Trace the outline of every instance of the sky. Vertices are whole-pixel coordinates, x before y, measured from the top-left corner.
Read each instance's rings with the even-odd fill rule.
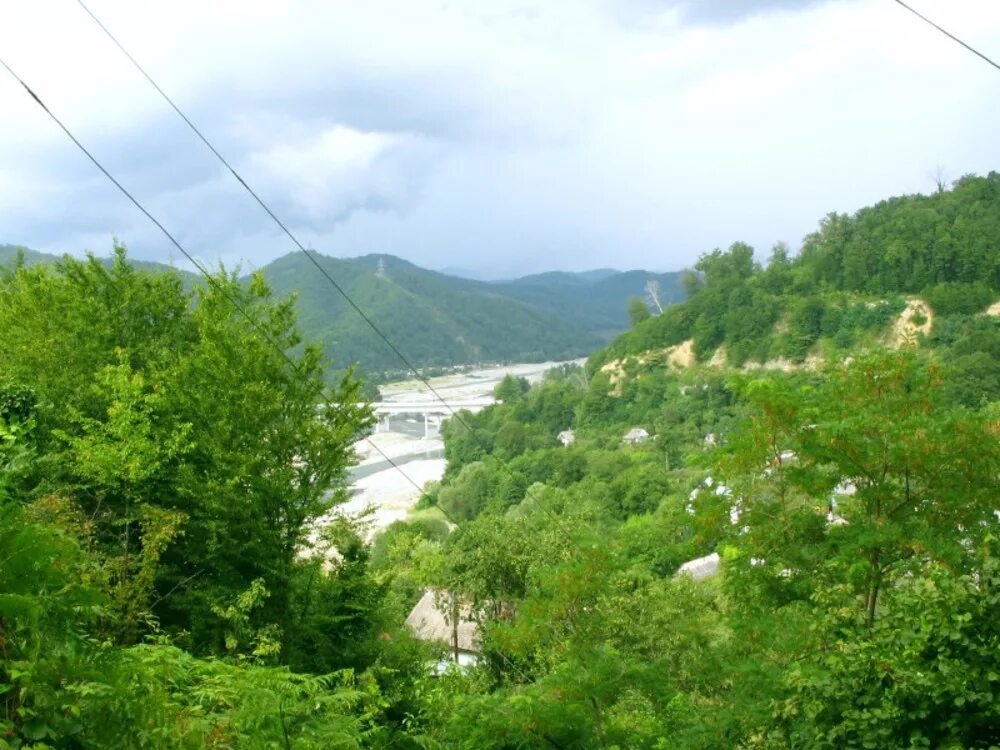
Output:
[[[851,212],[891,195],[933,191],[936,179],[1000,170],[1000,73],[890,0],[312,0],[88,1],[90,7],[303,242],[320,253],[344,257],[388,252],[430,269],[461,269],[481,277],[508,277],[554,269],[637,268],[664,271],[688,267],[703,253],[739,240],[751,243],[763,261],[779,240],[795,249],[827,212]],[[0,1],[0,54],[95,155],[199,260],[255,269],[295,248],[73,0]],[[14,81],[0,73],[0,241],[49,252],[108,254],[116,236],[135,258],[185,264],[163,236],[96,170]],[[1000,59],[1000,3],[995,0],[910,0],[910,4],[994,59]]]

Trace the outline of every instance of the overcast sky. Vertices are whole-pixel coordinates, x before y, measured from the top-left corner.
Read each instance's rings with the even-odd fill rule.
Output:
[[[763,259],[778,240],[794,248],[828,211],[851,211],[893,194],[931,191],[939,167],[947,179],[1000,169],[1000,73],[888,0],[507,0],[235,1],[228,2],[88,0],[92,9],[304,241],[322,253],[345,257],[385,251],[430,268],[459,267],[501,277],[552,269],[623,268],[680,269],[715,247],[748,240]],[[293,248],[73,0],[0,1],[0,53],[62,119],[193,253],[204,259],[259,267]],[[106,254],[117,235],[135,258],[178,261],[161,235],[103,178],[11,79],[0,76],[0,240],[45,251]],[[996,0],[909,0],[912,4],[985,53],[1000,59],[1000,3]]]

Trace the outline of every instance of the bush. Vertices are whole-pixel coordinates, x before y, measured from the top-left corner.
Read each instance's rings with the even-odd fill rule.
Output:
[[[946,282],[926,288],[923,295],[935,313],[942,316],[955,315],[971,315],[983,311],[994,299],[995,293],[982,283],[965,284],[956,282]]]

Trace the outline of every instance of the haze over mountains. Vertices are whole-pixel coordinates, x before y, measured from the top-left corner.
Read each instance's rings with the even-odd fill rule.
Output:
[[[497,282],[479,281],[427,270],[392,255],[371,255],[350,259],[315,255],[323,267],[413,364],[423,367],[498,361],[529,361],[570,358],[586,355],[628,327],[627,303],[630,297],[643,295],[648,280],[659,283],[662,303],[681,301],[683,296],[679,271],[660,274],[638,270],[623,272],[607,269],[575,273],[557,271]],[[404,369],[398,357],[367,325],[343,297],[302,253],[291,253],[260,269],[278,296],[297,295],[301,328],[307,339],[321,342],[337,367],[357,362],[365,373],[389,373]],[[27,250],[25,256],[28,263],[58,260],[54,256]],[[8,263],[16,256],[16,246],[0,245],[0,263]]]

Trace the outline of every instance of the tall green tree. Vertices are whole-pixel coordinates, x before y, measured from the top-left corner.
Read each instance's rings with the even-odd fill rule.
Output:
[[[867,625],[874,625],[884,591],[932,560],[967,570],[970,552],[995,525],[996,467],[1000,462],[993,427],[984,415],[946,405],[939,366],[913,351],[872,354],[828,369],[819,384],[796,387],[775,379],[751,381],[744,389],[754,411],[748,428],[733,444],[727,467],[732,488],[733,540],[742,573],[788,595],[808,597],[822,581],[848,585],[856,594]]]
[[[268,594],[253,612],[254,623],[284,630],[298,557],[307,553],[309,524],[346,497],[344,483],[354,441],[371,420],[357,381],[346,375],[334,389],[325,389],[326,364],[318,346],[303,345],[297,332],[293,300],[276,301],[259,275],[245,284],[222,272],[191,295],[175,275],[134,270],[119,247],[110,265],[67,258],[55,267],[18,268],[0,283],[0,365],[7,380],[29,386],[37,396],[35,445],[40,457],[22,488],[27,500],[54,494],[70,499],[89,520],[88,538],[102,550],[108,565],[117,565],[122,604],[134,610],[123,637],[131,640],[156,625],[185,636],[198,651],[223,653],[226,625],[216,613],[259,579]]]

